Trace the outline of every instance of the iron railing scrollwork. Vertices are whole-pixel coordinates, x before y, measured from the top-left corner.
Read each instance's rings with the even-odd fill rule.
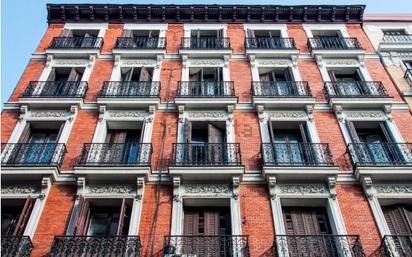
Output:
[[[82,166],[145,166],[150,165],[151,159],[152,149],[152,145],[149,143],[89,143],[85,144],[81,153],[79,161],[78,160],[77,165]]]
[[[32,98],[50,97],[57,98],[83,98],[88,90],[88,83],[85,81],[30,81],[28,86],[22,95],[23,97]]]
[[[136,257],[141,256],[141,242],[139,236],[56,236],[53,241],[49,255],[49,257],[84,257],[107,256]]]
[[[412,43],[412,35],[384,35],[383,40],[386,43]]]
[[[103,38],[99,37],[54,37],[48,48],[51,49],[100,49],[102,46],[103,42]]]
[[[229,38],[219,37],[189,37],[187,38],[182,38],[181,43],[181,48],[184,49],[230,49],[230,42]]]
[[[387,91],[385,89],[381,81],[340,81],[336,82],[324,82],[324,91],[327,97],[331,98],[332,97],[388,97]]]
[[[412,69],[407,69],[405,72],[404,77],[408,82],[410,86],[411,85],[412,87]]]
[[[163,257],[182,256],[213,257],[250,257],[248,236],[224,235],[209,236],[203,235],[191,235],[189,236],[165,236],[164,242],[163,253]]]
[[[235,93],[234,92],[234,81],[179,81],[177,89],[177,97],[234,97]]]
[[[100,92],[99,97],[105,98],[120,97],[159,97],[160,87],[160,81],[105,81]]]
[[[357,38],[353,38],[333,37],[317,37],[313,38],[309,38],[308,41],[308,46],[310,50],[317,50],[321,49],[326,50],[359,50],[363,49],[360,43]]]
[[[273,249],[274,251],[274,256],[279,257],[293,256],[294,257],[304,257],[308,256],[321,257],[339,257],[343,256],[350,257],[366,257],[359,236],[345,235],[279,235],[275,236]]]
[[[179,143],[173,144],[172,157],[172,165],[179,166],[237,166],[241,165],[241,158],[240,147],[238,143]]]
[[[329,148],[329,144],[321,143],[262,143],[263,166],[333,166],[334,164],[333,157]]]
[[[8,236],[2,235],[1,238],[1,256],[4,257],[30,257],[30,256],[33,246],[29,236]]]
[[[254,97],[311,97],[311,91],[309,85],[307,81],[261,81],[259,82],[255,80],[252,84],[252,91]]]
[[[348,150],[351,157],[353,163],[357,166],[412,166],[412,143],[397,143],[384,142],[380,143],[352,143],[348,145]]]
[[[59,143],[12,143],[8,144],[2,144],[2,166],[59,166],[61,163],[66,152],[65,144]]]
[[[166,45],[166,39],[163,37],[118,37],[117,40],[116,44],[116,48],[121,49],[164,49]]]
[[[270,37],[269,37],[249,37],[245,39],[246,48],[249,49],[296,49],[295,43],[293,38]]]
[[[383,239],[382,240],[381,244],[377,250],[373,252],[373,254],[369,257],[394,257],[392,256],[401,257],[411,257],[412,255],[412,235],[385,235]]]

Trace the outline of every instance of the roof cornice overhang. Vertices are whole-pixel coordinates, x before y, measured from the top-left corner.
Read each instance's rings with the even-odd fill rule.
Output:
[[[126,4],[122,5],[106,4],[47,4],[48,16],[48,24],[72,22],[85,23],[99,23],[103,22],[114,23],[358,23],[362,22],[365,5],[299,5],[295,6],[275,5],[140,5]]]

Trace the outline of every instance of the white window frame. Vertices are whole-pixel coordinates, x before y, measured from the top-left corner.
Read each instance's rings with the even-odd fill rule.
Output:
[[[191,37],[191,31],[194,30],[219,30],[223,29],[223,37],[227,37],[227,24],[184,24],[184,37],[187,38]]]
[[[292,71],[292,75],[295,81],[302,81],[301,76],[297,65],[290,59],[272,59],[270,60],[257,58],[257,59],[252,58],[251,62],[252,66],[251,64],[252,81],[259,82],[260,80],[259,72],[259,68],[280,68],[284,69],[290,67]]]
[[[346,38],[348,38],[350,37],[347,31],[346,26],[345,24],[324,24],[320,25],[316,24],[303,24],[303,28],[305,31],[308,38],[313,38],[313,32],[311,31],[329,31],[331,30],[340,31],[341,35]]]
[[[94,24],[88,23],[65,23],[64,28],[64,29],[75,30],[99,30],[99,32],[97,36],[98,37],[104,38],[105,33],[108,27],[108,24],[106,23],[98,23]]]
[[[120,81],[121,79],[121,70],[122,68],[143,67],[148,67],[153,68],[152,81],[160,81],[160,77],[161,69],[162,57],[158,57],[155,61],[155,59],[122,59],[119,54],[119,56],[116,56],[115,60],[115,64],[113,68],[111,76],[110,81]]]
[[[150,26],[149,26],[146,24],[139,24],[129,23],[125,23],[123,29],[126,30],[159,30],[159,38],[165,38],[166,36],[168,24],[150,24]]]
[[[221,58],[211,59],[187,59],[187,58],[183,60],[183,64],[181,78],[182,81],[189,81],[190,68],[196,68],[203,67],[201,68],[214,67],[221,67],[223,72],[222,77],[223,77],[223,81],[230,81],[229,59],[230,58],[225,58],[222,60]]]
[[[287,38],[288,36],[288,32],[287,25],[285,24],[243,24],[244,29],[246,37],[247,37],[247,33],[248,29],[256,31],[257,30],[262,31],[269,31],[267,30],[274,31],[272,30],[280,31],[280,36],[283,38]]]

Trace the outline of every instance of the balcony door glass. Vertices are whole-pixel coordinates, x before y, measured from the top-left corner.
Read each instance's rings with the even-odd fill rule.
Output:
[[[4,236],[12,236],[14,232],[22,210],[22,206],[4,206],[3,204],[2,208],[1,217],[1,235]]]
[[[47,130],[42,131],[38,130],[40,131],[35,131],[31,133],[30,139],[26,149],[25,158],[25,163],[36,163],[40,164],[45,163],[49,163],[51,160],[56,146],[55,144],[57,141],[58,131],[54,130],[47,131]]]
[[[28,196],[25,200],[21,199],[15,200],[7,199],[3,199],[1,207],[2,210],[1,215],[1,236],[21,236],[24,232],[34,206],[36,199],[29,197]]]
[[[107,147],[104,151],[103,157],[103,161],[107,163],[128,164],[138,163],[139,153],[139,148],[140,146],[139,141],[141,134],[141,130],[108,130],[105,141]]]
[[[348,96],[357,96],[362,95],[362,92],[365,91],[362,87],[362,82],[361,84],[362,79],[359,70],[356,70],[356,72],[351,74],[342,74],[336,73],[333,71],[329,71],[329,74],[332,81],[335,82],[337,92],[339,95]]]
[[[307,139],[306,130],[303,124],[299,124],[299,129],[273,129],[272,124],[273,123],[269,123],[269,128],[272,141],[274,144],[275,159],[275,163],[282,165],[303,165],[312,152],[307,146]]]
[[[119,210],[114,210],[110,208],[95,207],[90,209],[90,222],[88,232],[88,236],[115,236],[117,233],[117,229],[119,221],[119,214],[120,216]]]
[[[387,147],[385,147],[385,143],[389,141],[385,136],[380,129],[357,129],[358,139],[359,137],[360,142],[365,143],[367,147],[368,156],[370,157],[370,161],[374,163],[390,163],[391,157]]]

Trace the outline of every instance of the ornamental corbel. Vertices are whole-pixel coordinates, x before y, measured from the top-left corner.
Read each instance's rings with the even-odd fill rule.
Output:
[[[99,107],[99,122],[101,122],[105,119],[104,118],[106,111],[106,106],[103,105]]]
[[[76,198],[79,199],[80,197],[86,189],[86,178],[84,177],[78,177],[77,182],[77,191]]]
[[[143,196],[145,181],[144,182],[144,177],[138,177],[137,180],[136,194],[135,199],[140,201],[141,199],[142,201]]]
[[[236,176],[232,178],[232,188],[233,198],[236,200],[238,200],[240,191],[240,177]]]
[[[155,68],[158,69],[159,69],[161,64],[163,60],[163,56],[161,55],[157,55],[156,58],[156,63]]]
[[[260,122],[264,122],[265,120],[264,110],[264,106],[262,105],[257,105],[256,108],[258,115],[259,120]]]
[[[184,107],[183,105],[179,105],[178,108],[179,117],[179,121],[180,123],[184,123],[185,119],[184,112]]]
[[[373,199],[374,195],[373,183],[371,177],[364,177],[362,183],[363,188],[365,193],[370,200]]]
[[[323,68],[324,63],[323,65],[323,60],[322,56],[318,55],[316,55],[316,58],[315,56],[317,64],[319,68]]]
[[[231,123],[233,120],[233,115],[234,107],[233,105],[229,105],[230,106],[227,106],[228,115],[228,119]]]
[[[21,121],[25,118],[24,117],[28,112],[28,107],[25,105],[24,105],[20,107],[20,110],[19,121]]]
[[[249,60],[251,67],[251,68],[255,68],[256,66],[256,60],[255,55],[248,55]]]
[[[227,68],[229,67],[229,62],[230,56],[228,55],[224,55],[224,67]]]
[[[276,189],[277,181],[275,176],[271,176],[267,178],[268,182],[270,197],[273,200],[277,199],[276,198]]]
[[[337,195],[336,190],[336,178],[334,177],[328,177],[327,180],[329,191],[330,195],[333,200],[335,200]]]
[[[186,55],[182,55],[181,57],[182,61],[182,65],[184,69],[185,68],[186,70],[188,61],[188,56]]]
[[[391,122],[392,118],[392,105],[385,105],[384,104],[383,109],[387,117]]]
[[[48,67],[50,67],[53,61],[53,56],[51,55],[47,55],[46,64],[45,66]]]
[[[313,105],[306,105],[306,110],[308,117],[309,121],[313,121],[314,118],[313,117],[314,108]]]
[[[87,65],[90,69],[91,68],[96,58],[96,56],[94,55],[90,55],[89,57],[89,61]]]
[[[114,58],[114,67],[117,68],[119,66],[121,57],[120,55],[115,55]]]
[[[77,113],[78,109],[76,105],[72,105],[70,108],[70,115],[68,120],[71,122],[73,121]]]
[[[48,192],[51,186],[52,182],[50,177],[43,177],[41,183],[41,191],[38,197],[38,199],[43,200]]]
[[[360,66],[360,67],[364,68],[365,66],[364,55],[358,55],[357,59],[358,59]]]
[[[174,177],[173,180],[173,201],[178,202],[182,201],[181,200],[181,195],[180,191],[181,187],[181,178],[179,177]]]
[[[297,67],[298,59],[298,55],[292,55],[291,57],[292,65],[295,69]]]
[[[335,105],[334,107],[334,111],[337,118],[339,122],[343,122],[344,119],[343,114],[343,109],[341,105]]]

